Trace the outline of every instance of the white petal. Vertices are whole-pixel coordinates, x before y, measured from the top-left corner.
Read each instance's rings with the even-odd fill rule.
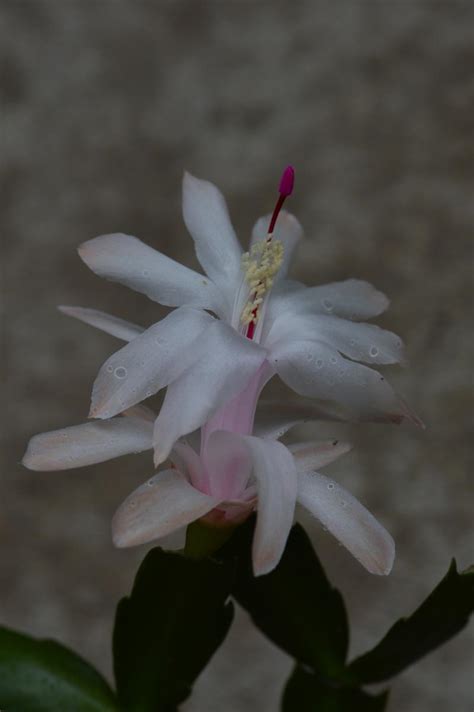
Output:
[[[188,305],[216,310],[222,300],[214,284],[207,278],[158,252],[133,236],[118,233],[98,237],[83,243],[79,248],[79,255],[92,271],[100,276],[117,282],[146,295],[154,301],[167,306],[174,306]]]
[[[273,235],[273,239],[282,242],[284,251],[283,256],[283,262],[278,273],[275,278],[275,282],[285,277],[288,272],[294,252],[299,242],[303,236],[303,230],[301,225],[297,219],[291,214],[283,210],[279,215]],[[251,245],[260,240],[266,239],[269,224],[271,217],[271,213],[269,215],[262,217],[255,223],[252,233]]]
[[[209,491],[215,496],[227,501],[236,500],[241,500],[250,476],[252,468],[252,463],[248,449],[243,440],[230,431],[214,431],[207,440],[206,447],[203,457],[209,478]]]
[[[389,364],[403,362],[405,358],[402,341],[398,336],[375,325],[355,322],[337,317],[322,315],[297,314],[292,316],[282,315],[275,319],[265,341],[265,346],[269,348],[280,339],[307,340],[321,341],[354,360],[379,364]]]
[[[216,321],[206,332],[206,353],[198,360],[178,379],[169,386],[159,415],[156,422],[154,435],[155,451],[155,465],[164,462],[174,443],[182,436],[195,430],[210,418],[213,413],[227,401],[244,389],[252,377],[258,370],[266,357],[266,351],[253,342],[241,336],[225,323]]]
[[[242,250],[231,223],[224,197],[213,183],[198,179],[186,172],[183,179],[183,215],[185,223],[195,243],[197,258],[208,276],[227,296],[228,308],[232,306],[234,296],[240,281],[240,271]]]
[[[75,318],[100,330],[125,341],[131,341],[145,330],[143,327],[98,310],[87,308],[68,306],[59,306],[58,308],[62,313]]]
[[[249,436],[241,436],[249,449],[253,463],[253,473],[256,479],[258,494],[258,503],[257,520],[253,543],[252,557],[254,573],[256,576],[268,573],[276,567],[283,553],[293,521],[297,489],[297,478],[294,460],[288,449],[280,443]]]
[[[175,466],[188,480],[191,484],[202,492],[209,493],[209,485],[208,478],[201,459],[197,452],[186,442],[182,441],[178,441],[174,445],[169,455],[169,459]]]
[[[271,320],[284,313],[300,314],[305,312],[335,315],[344,318],[358,320],[365,320],[376,316],[386,310],[389,304],[388,298],[367,282],[355,279],[350,279],[343,281],[320,286],[308,287],[300,283],[292,282],[286,285],[286,280],[277,285],[273,291],[267,315]]]
[[[296,443],[289,446],[289,449],[295,460],[297,470],[303,472],[310,472],[326,466],[351,450],[352,446],[348,443],[337,440],[329,440],[331,441],[309,442]]]
[[[22,462],[28,469],[43,471],[62,470],[95,464],[130,453],[142,452],[152,447],[153,424],[131,417],[129,418],[120,418],[104,421],[92,421],[79,425],[37,435],[31,439]]]
[[[176,470],[170,469],[158,473],[132,493],[122,504],[113,517],[112,526],[113,541],[116,547],[127,547],[142,544],[163,537],[205,515],[217,504],[215,500],[197,490]]]
[[[292,428],[298,425],[317,420],[340,421],[341,419],[337,413],[335,407],[323,401],[318,402],[296,397],[280,400],[260,400],[257,407],[253,433],[260,438],[279,439]]]
[[[314,516],[351,552],[370,573],[384,575],[390,574],[395,554],[395,545],[391,536],[364,506],[348,492],[330,479],[318,473],[298,473],[298,502]]]
[[[324,344],[310,341],[287,341],[283,339],[273,347],[269,359],[284,382],[301,395],[333,401],[342,408],[341,415],[350,420],[390,422],[399,423],[405,418],[418,425],[422,425],[420,420],[396,394],[386,380],[377,372],[367,367],[348,360]]]
[[[198,356],[198,342],[205,343],[202,339],[205,330],[216,320],[204,311],[182,306],[148,329],[109,358],[100,369],[93,388],[90,416],[98,418],[108,418],[149,397],[178,377]]]

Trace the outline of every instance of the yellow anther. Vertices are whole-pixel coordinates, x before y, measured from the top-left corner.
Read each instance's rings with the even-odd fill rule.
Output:
[[[260,306],[263,302],[264,295],[272,288],[274,278],[282,264],[284,251],[282,241],[272,240],[270,235],[266,240],[255,243],[249,252],[242,256],[241,263],[245,278],[250,289],[249,301],[244,306],[241,317],[241,324],[246,325],[258,322]]]

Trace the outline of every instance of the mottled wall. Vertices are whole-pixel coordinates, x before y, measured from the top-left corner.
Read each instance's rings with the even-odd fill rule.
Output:
[[[315,524],[311,531],[333,579],[347,597],[354,624],[353,652],[377,640],[393,617],[410,611],[443,575],[453,554],[464,568],[470,561],[469,446],[469,319],[471,309],[472,143],[474,4],[469,0],[254,1],[3,0],[1,7],[2,111],[1,162],[6,354],[4,467],[1,484],[0,535],[0,621],[37,634],[57,636],[110,672],[108,645],[114,601],[127,590],[144,551],[115,551],[110,543],[109,518],[124,496],[150,473],[150,457],[129,457],[94,468],[55,474],[26,472],[17,464],[30,434],[85,419],[92,379],[117,342],[57,313],[55,304],[95,306],[147,325],[165,313],[145,298],[93,276],[78,259],[74,248],[88,237],[117,230],[134,234],[190,266],[196,262],[180,216],[180,179],[184,167],[219,184],[227,195],[236,226],[245,240],[255,217],[271,208],[280,170],[287,161],[297,166],[297,189],[291,205],[308,231],[293,274],[311,283],[355,276],[372,281],[392,298],[391,311],[379,322],[405,337],[411,362],[407,370],[393,370],[392,379],[428,423],[426,432],[394,427],[306,426],[306,434],[348,435],[357,447],[331,471],[375,512],[396,537],[399,558],[389,579],[371,578]],[[256,632],[241,613],[229,639],[199,683],[187,711],[273,712],[290,662]],[[463,634],[396,682],[390,709],[411,712],[469,709],[469,632]]]

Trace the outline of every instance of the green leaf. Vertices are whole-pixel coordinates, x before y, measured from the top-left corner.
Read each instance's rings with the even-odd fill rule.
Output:
[[[470,615],[474,609],[474,575],[473,570],[458,574],[454,559],[448,573],[418,609],[408,619],[401,619],[395,623],[378,645],[372,650],[353,661],[349,668],[361,683],[369,683],[381,681],[390,678],[442,644],[461,630],[466,624]]]
[[[97,671],[81,658],[65,647],[51,640],[38,640],[0,626],[0,709],[4,712],[71,712],[116,712],[118,708],[114,694],[106,682]]]
[[[313,668],[324,678],[336,678],[347,677],[344,666],[348,644],[348,630],[347,617],[342,597],[338,591],[332,587],[327,578],[308,537],[301,526],[297,525],[292,528],[282,559],[276,569],[267,575],[255,578],[252,573],[250,553],[253,525],[249,523],[236,532],[228,547],[224,549],[227,556],[231,553],[238,558],[239,566],[233,593],[238,602],[248,611],[256,625],[277,645],[298,661]]]
[[[190,693],[192,684],[226,636],[233,617],[233,605],[227,602],[232,584],[233,570],[230,566],[207,559],[199,561],[188,559],[182,555],[156,548],[148,553],[138,571],[131,595],[120,602],[117,609],[114,634],[114,667],[120,704],[129,712],[172,712]]]
[[[381,712],[385,709],[388,697],[388,692],[375,696],[370,695],[359,689],[329,687],[313,674],[297,666],[289,680],[285,689],[282,704],[282,712]]]

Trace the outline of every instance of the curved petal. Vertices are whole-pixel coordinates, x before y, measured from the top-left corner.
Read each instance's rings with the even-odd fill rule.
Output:
[[[169,455],[169,459],[173,464],[189,481],[194,487],[207,494],[210,493],[208,478],[204,468],[200,457],[194,449],[186,442],[178,441],[174,445]]]
[[[194,488],[178,471],[169,469],[158,473],[132,493],[122,504],[114,515],[112,522],[112,533],[115,546],[122,548],[146,543],[165,536],[205,515],[216,505],[217,501]]]
[[[134,290],[144,294],[154,301],[167,306],[173,307],[187,305],[214,310],[218,309],[222,299],[215,285],[207,278],[158,252],[135,237],[119,233],[100,236],[83,243],[78,250],[80,257],[92,271],[104,278],[121,283]]]
[[[125,341],[131,341],[137,336],[145,331],[143,327],[98,310],[87,308],[68,306],[58,306],[59,311],[67,315],[77,319],[102,331]]]
[[[242,438],[249,450],[253,465],[253,473],[257,484],[258,498],[257,521],[254,535],[252,555],[254,574],[258,576],[268,573],[276,567],[282,555],[293,522],[297,490],[297,478],[294,460],[288,449],[279,442],[267,441],[251,436],[234,436]]]
[[[228,308],[232,306],[234,295],[240,281],[240,271],[242,250],[231,223],[224,197],[218,189],[211,183],[197,178],[185,172],[183,180],[183,215],[186,226],[194,241],[198,260],[208,276],[227,296]]]
[[[269,359],[284,382],[299,394],[336,402],[342,407],[346,418],[364,421],[376,421],[400,423],[404,418],[422,426],[421,421],[395,393],[386,380],[377,372],[365,366],[349,361],[323,343],[310,341],[290,341],[282,339],[273,348]]]
[[[266,351],[253,342],[241,336],[225,323],[216,321],[206,332],[206,352],[191,367],[169,386],[160,412],[155,425],[154,437],[155,451],[155,465],[165,460],[174,444],[179,438],[196,429],[208,420],[215,411],[245,388],[251,378],[259,369],[267,355]]]
[[[360,562],[371,574],[388,575],[392,569],[395,553],[395,545],[391,536],[364,506],[348,492],[330,479],[318,473],[298,473],[298,502],[322,523]]]
[[[354,279],[349,279],[344,281],[331,283],[325,285],[310,287],[294,281],[287,285],[286,280],[277,285],[273,291],[267,313],[268,318],[272,320],[283,313],[302,314],[300,313],[326,314],[333,315],[348,319],[363,320],[375,317],[385,311],[389,305],[389,299],[366,281]]]
[[[298,425],[317,420],[340,421],[341,417],[337,413],[335,408],[323,401],[317,402],[302,398],[294,397],[283,400],[260,400],[257,409],[253,431],[254,435],[267,439],[279,439],[292,428]]]
[[[198,356],[197,346],[206,329],[216,320],[205,312],[187,307],[181,307],[148,329],[127,345],[114,354],[103,364],[95,381],[93,389],[90,416],[97,418],[108,418],[122,411],[152,395],[178,377]]]
[[[282,242],[284,251],[282,264],[275,278],[275,283],[282,279],[287,275],[293,256],[293,254],[303,235],[303,229],[297,218],[283,209],[279,214],[273,235],[273,239]],[[251,245],[260,240],[266,239],[268,232],[268,228],[271,217],[271,213],[259,219],[255,224],[252,231]]]
[[[242,499],[252,470],[252,463],[248,449],[243,441],[232,432],[224,431],[214,431],[208,438],[203,456],[205,467],[209,477],[209,491],[214,496],[226,501]]]
[[[289,449],[295,459],[296,467],[299,472],[311,472],[329,464],[348,452],[352,449],[352,446],[348,443],[337,440],[330,441],[310,442],[295,443],[289,446]]]
[[[282,315],[275,319],[265,341],[265,346],[269,348],[281,339],[321,341],[354,360],[379,364],[390,364],[404,362],[405,358],[403,344],[400,338],[395,334],[372,324],[360,323],[331,316],[298,314],[290,318],[286,315]]]
[[[104,421],[92,421],[75,426],[36,435],[30,441],[22,462],[28,469],[42,471],[65,470],[95,464],[127,454],[145,451],[152,447],[152,424],[133,417],[120,418]]]

